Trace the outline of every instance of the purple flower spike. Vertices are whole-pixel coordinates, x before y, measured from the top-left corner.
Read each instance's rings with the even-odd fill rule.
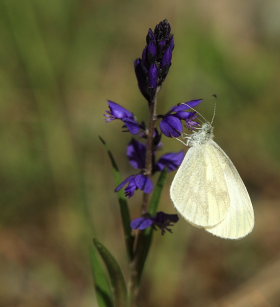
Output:
[[[181,134],[183,130],[183,126],[180,119],[179,120],[176,116],[170,115],[166,116],[165,116],[160,123],[160,128],[163,134],[164,134],[168,137],[179,137]]]
[[[157,91],[156,89],[160,87],[162,83],[165,79],[171,66],[172,54],[174,47],[174,38],[171,34],[171,29],[170,25],[167,20],[164,20],[158,24],[153,31],[149,29],[146,39],[147,44],[142,53],[142,58],[136,59],[134,63],[135,68],[135,72],[137,79],[139,88],[144,97],[150,102],[152,101]]]
[[[129,130],[131,134],[138,134],[142,127],[137,121],[133,113],[128,110],[117,103],[109,100],[108,103],[109,107],[109,111],[106,111],[106,114],[103,115],[106,117],[106,122],[110,122],[117,119],[121,120],[125,124],[124,127],[125,127]]]
[[[168,153],[162,156],[159,160],[156,165],[156,171],[161,171],[166,168],[170,171],[173,171],[177,169],[181,164],[184,158],[185,154],[182,150],[181,152],[175,153]]]
[[[126,185],[125,191],[125,195],[130,198],[134,195],[135,191],[139,189],[145,192],[146,193],[151,193],[153,189],[153,183],[149,177],[145,175],[141,174],[137,174],[139,175],[132,175],[125,179],[120,185],[115,188],[115,192],[117,192],[124,188]]]
[[[174,225],[174,223],[178,222],[179,218],[177,214],[167,214],[163,212],[157,212],[156,216],[154,217],[153,217],[149,214],[147,214],[139,218],[134,219],[131,223],[131,228],[134,229],[144,230],[152,226],[155,229],[160,228],[158,229],[161,229],[162,236],[167,231],[172,232],[170,228],[168,228]]]
[[[146,145],[134,139],[132,139],[127,148],[127,155],[131,165],[136,169],[143,169],[145,168],[146,150]]]

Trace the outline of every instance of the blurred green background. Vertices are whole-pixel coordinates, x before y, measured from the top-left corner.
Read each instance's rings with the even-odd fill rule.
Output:
[[[111,99],[134,111],[140,120],[147,116],[146,105],[138,90],[133,68],[133,60],[141,55],[147,30],[166,17],[171,22],[175,39],[175,47],[172,66],[159,97],[159,112],[166,112],[170,106],[195,98],[218,96],[215,123],[216,140],[233,160],[248,188],[255,209],[256,225],[252,234],[240,241],[229,241],[216,238],[181,221],[174,229],[174,234],[162,237],[156,232],[154,247],[148,260],[141,294],[143,306],[280,306],[280,300],[280,227],[280,161],[279,122],[280,8],[280,1],[181,0],[131,1],[95,0],[0,0],[0,143],[0,207],[0,306],[41,307],[59,306],[80,307],[96,306],[87,251],[93,232],[88,225],[93,220],[96,235],[109,248],[124,267],[126,262],[121,226],[110,163],[97,136],[102,135],[114,153],[124,176],[131,174],[132,170],[124,157],[125,149],[130,137],[120,132],[120,123],[105,124],[103,116],[107,99]],[[174,212],[166,185],[161,203],[161,210]],[[183,146],[176,141],[165,139],[165,151],[179,151]],[[198,109],[210,119],[213,111],[213,103],[207,101]],[[133,217],[139,216],[139,194],[130,203]],[[174,174],[168,177],[170,183]]]

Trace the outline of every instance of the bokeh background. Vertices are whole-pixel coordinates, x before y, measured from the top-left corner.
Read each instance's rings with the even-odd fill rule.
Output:
[[[229,241],[216,238],[181,221],[174,229],[174,233],[162,237],[158,232],[146,268],[141,295],[144,306],[280,306],[280,226],[280,153],[279,130],[280,95],[279,76],[280,54],[280,2],[273,0],[262,1],[198,0],[187,1],[109,0],[0,0],[0,142],[1,146],[0,155],[0,305],[7,307],[96,306],[88,257],[88,247],[93,231],[117,258],[125,270],[126,262],[118,207],[110,163],[98,138],[98,134],[104,138],[114,153],[124,176],[131,174],[131,169],[125,157],[125,148],[130,138],[128,134],[121,133],[120,123],[105,124],[103,116],[107,99],[111,99],[134,111],[141,120],[147,116],[146,103],[138,91],[132,60],[141,55],[147,30],[166,17],[172,25],[175,41],[173,64],[159,97],[159,111],[164,112],[174,104],[196,98],[207,98],[198,109],[210,119],[214,108],[210,98],[213,93],[218,96],[215,123],[216,140],[232,158],[247,186],[255,208],[256,225],[252,234],[240,241]],[[161,210],[174,213],[166,185],[161,203]],[[173,140],[166,140],[164,151],[179,151],[183,146]],[[130,203],[133,218],[139,214],[139,194]],[[169,185],[174,174],[170,174],[168,179]]]

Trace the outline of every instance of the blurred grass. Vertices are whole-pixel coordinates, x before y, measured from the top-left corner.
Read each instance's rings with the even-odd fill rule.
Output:
[[[278,208],[280,179],[279,98],[280,23],[277,18],[280,7],[272,0],[264,2],[220,1],[209,4],[204,1],[113,1],[65,0],[44,2],[37,0],[18,1],[2,0],[0,4],[0,115],[0,178],[1,182],[0,205],[1,210],[0,221],[1,292],[0,306],[94,306],[95,299],[93,294],[87,252],[86,234],[90,236],[87,218],[94,221],[99,238],[112,250],[121,263],[125,263],[124,246],[116,196],[113,192],[114,184],[109,162],[96,136],[101,134],[113,150],[124,176],[130,173],[129,165],[123,157],[129,136],[121,133],[119,123],[105,124],[102,115],[106,107],[106,99],[112,99],[135,111],[140,120],[146,118],[145,101],[138,92],[133,70],[133,60],[141,54],[147,29],[166,17],[172,23],[176,41],[172,68],[160,95],[159,110],[163,112],[173,105],[193,98],[218,96],[215,124],[216,138],[235,163],[246,183],[254,201],[257,219],[256,230],[246,239],[236,242],[222,241],[201,232],[182,222],[176,227],[174,235],[155,235],[156,243],[149,258],[143,292],[143,302],[148,306],[202,306],[229,293],[278,257],[280,251],[278,246],[279,232],[277,225],[280,215]],[[209,119],[212,115],[213,103],[208,98],[200,109]],[[169,213],[173,211],[166,186],[161,206]],[[166,139],[165,151],[181,150],[181,144]],[[139,194],[131,203],[132,216],[138,215]],[[166,279],[163,294],[162,287],[163,275]]]

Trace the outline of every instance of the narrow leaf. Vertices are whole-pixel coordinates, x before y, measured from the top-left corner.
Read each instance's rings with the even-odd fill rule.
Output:
[[[156,214],[158,207],[161,195],[164,185],[166,181],[167,175],[167,169],[164,169],[160,174],[154,191],[151,199],[149,209],[149,213],[153,216]]]
[[[97,250],[95,246],[90,247],[90,258],[92,270],[93,277],[96,293],[96,295],[99,307],[113,307],[113,302],[112,295],[107,277],[107,275],[103,268],[103,266],[100,262],[98,258],[98,254]]]
[[[130,226],[130,222],[131,220],[126,198],[124,194],[123,190],[122,190],[118,192],[118,198],[123,227],[124,231],[126,246],[127,251],[129,259],[132,260],[133,258],[133,243],[134,239],[132,235],[131,227]],[[119,185],[122,181],[121,175],[115,159],[112,153],[108,147],[105,141],[102,137],[99,136],[99,138],[106,150],[110,160],[113,168],[116,185]]]
[[[137,244],[135,255],[137,264],[138,279],[138,283],[140,282],[145,263],[151,245],[153,233],[153,228],[149,228],[144,231],[141,231]],[[154,191],[151,200],[149,208],[149,212],[151,215],[155,215],[157,211],[161,195],[167,176],[167,171],[165,168],[161,173],[159,177]]]
[[[119,265],[115,259],[106,247],[100,242],[96,239],[94,237],[93,242],[99,253],[106,267],[109,274],[112,288],[114,296],[115,307],[123,307],[127,306],[127,291],[125,282],[121,269]]]

